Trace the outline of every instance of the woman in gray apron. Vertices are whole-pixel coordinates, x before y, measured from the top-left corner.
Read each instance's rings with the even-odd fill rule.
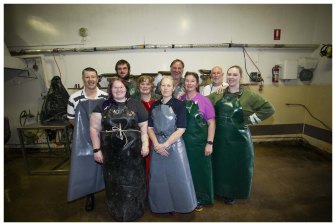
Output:
[[[147,113],[144,107],[139,101],[129,98],[129,94],[125,82],[120,79],[115,79],[110,83],[109,90],[109,94],[110,98],[99,105],[93,110],[90,120],[90,134],[94,150],[93,149],[95,161],[103,163],[104,182],[105,180],[108,211],[116,221],[131,221],[135,220],[143,215],[145,206],[146,192],[145,161],[143,157],[147,155],[149,151],[148,147],[147,124]]]
[[[209,96],[214,106],[216,115],[216,128],[213,149],[213,164],[214,190],[215,194],[223,197],[226,204],[233,204],[235,199],[246,199],[250,196],[253,174],[254,152],[253,144],[248,124],[257,124],[263,120],[273,115],[275,110],[272,104],[264,99],[259,95],[249,90],[240,87],[240,81],[242,77],[242,69],[238,66],[231,66],[227,72],[227,81],[229,86],[222,95],[214,93]]]
[[[148,123],[148,134],[153,143],[150,155],[150,168],[149,191],[149,202],[152,212],[159,213],[167,213],[174,212],[185,213],[193,211],[197,205],[197,202],[187,156],[184,142],[181,136],[185,132],[186,124],[186,108],[184,103],[172,97],[173,87],[173,80],[169,75],[162,78],[160,86],[161,87],[162,99],[154,103],[150,109]]]

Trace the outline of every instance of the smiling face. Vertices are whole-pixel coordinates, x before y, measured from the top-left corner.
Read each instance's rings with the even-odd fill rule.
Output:
[[[144,79],[139,85],[139,89],[140,93],[144,95],[148,95],[151,94],[152,90],[152,85],[148,79]]]
[[[82,77],[83,82],[86,89],[94,90],[97,86],[98,81],[98,77],[96,73],[97,72],[91,71],[84,71],[84,73]]]
[[[173,93],[174,89],[173,85],[173,81],[172,79],[167,77],[163,77],[161,81],[160,87],[162,96],[165,97],[171,97]]]
[[[191,75],[186,75],[185,78],[185,89],[187,93],[196,92],[197,92],[197,90],[199,83],[197,81],[196,77],[194,77],[194,76],[190,74]]]
[[[240,81],[241,79],[241,75],[240,71],[237,67],[234,67],[230,68],[227,72],[227,81],[229,85],[230,88],[234,87],[235,88],[239,88]]]
[[[182,76],[184,69],[183,64],[181,62],[177,61],[175,62],[174,62],[170,68],[171,73],[171,77],[172,76],[174,80],[179,80]]]
[[[112,88],[112,93],[114,100],[118,101],[122,101],[126,99],[126,90],[127,92],[125,85],[119,80],[115,80],[117,81],[114,81]]]

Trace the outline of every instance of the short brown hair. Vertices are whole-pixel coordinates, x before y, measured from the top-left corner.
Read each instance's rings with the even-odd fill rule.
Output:
[[[183,61],[179,59],[175,59],[175,61],[174,59],[170,65],[170,69],[172,67],[174,63],[179,62],[181,63],[183,68],[184,68],[184,62]]]
[[[191,72],[187,71],[185,74],[185,78],[184,76],[185,80],[187,76],[193,76],[195,78],[198,85],[197,89],[196,87],[197,92],[199,92],[199,75],[195,72]],[[184,83],[184,88],[185,86],[185,81]]]
[[[96,76],[98,76],[98,72],[93,68],[92,67],[89,67],[85,68],[82,72],[82,78],[84,75],[86,70],[87,71],[95,72]]]
[[[150,82],[151,87],[151,91],[153,91],[155,87],[154,82],[154,78],[148,75],[140,75],[142,76],[138,77],[137,82],[137,87],[139,91],[140,82],[141,83],[147,80],[148,80],[149,84]]]

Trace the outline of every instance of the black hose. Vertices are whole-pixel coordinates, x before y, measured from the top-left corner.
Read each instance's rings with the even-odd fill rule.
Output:
[[[322,121],[314,116],[305,105],[301,104],[294,104],[286,103],[287,106],[295,105],[303,107],[308,112],[311,117],[320,122],[323,126],[327,128],[327,129],[332,131],[333,130]]]
[[[23,110],[20,114],[19,120],[20,124],[21,127],[25,126],[27,119],[30,114],[31,117],[30,111],[29,114],[25,111],[27,110]],[[37,130],[35,134],[30,136],[30,135],[25,134],[23,130],[23,133],[24,137],[29,138],[35,138],[37,135],[39,130]],[[22,120],[24,119],[24,121],[22,124]]]
[[[20,114],[19,120],[21,128],[23,125],[24,127],[27,119],[27,113],[24,109]],[[22,125],[22,120],[24,117],[24,122]]]

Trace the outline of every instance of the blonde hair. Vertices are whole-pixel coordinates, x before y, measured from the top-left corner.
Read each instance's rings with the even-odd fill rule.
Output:
[[[161,87],[161,85],[162,81],[166,79],[170,80],[173,85],[173,81],[174,83],[172,76],[168,75],[164,75],[160,81],[159,83],[159,87]]]

